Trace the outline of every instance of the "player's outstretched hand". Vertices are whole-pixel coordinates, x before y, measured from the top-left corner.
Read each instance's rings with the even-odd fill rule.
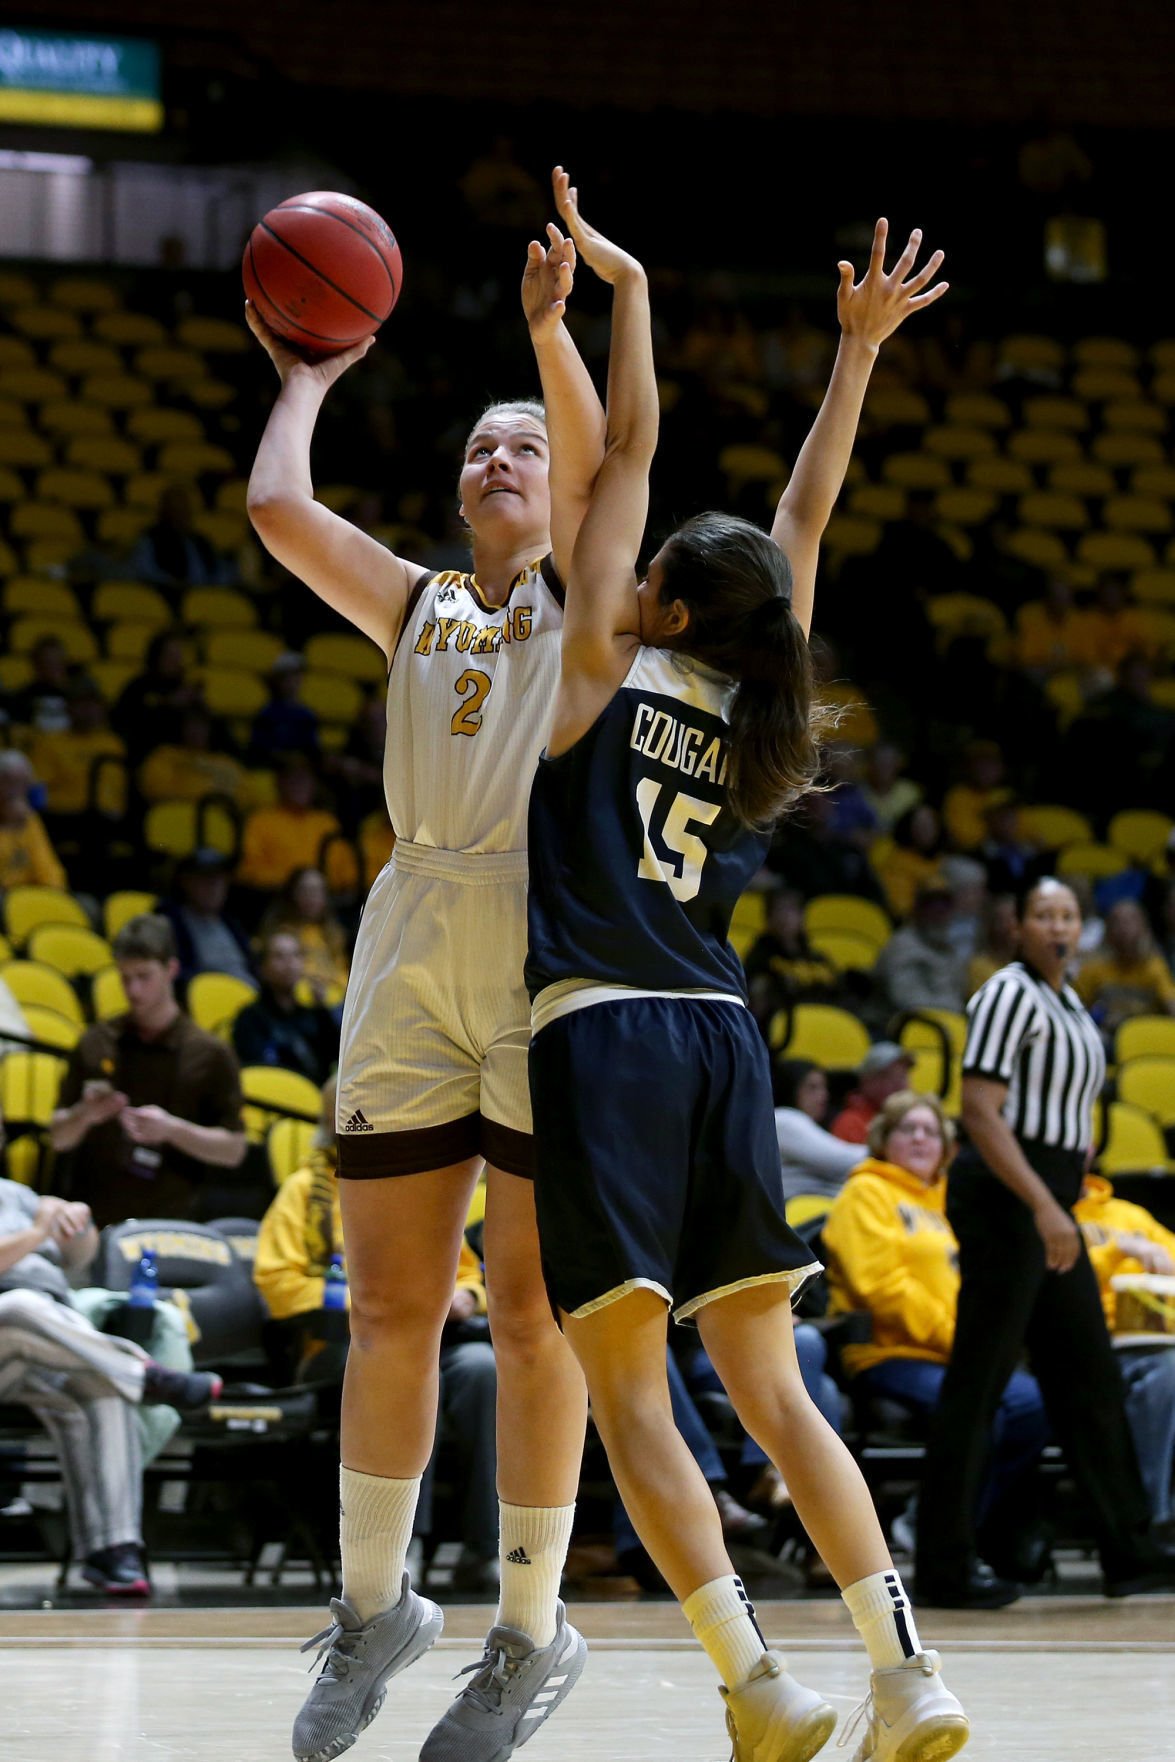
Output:
[[[558,165],[553,172],[553,187],[557,207],[580,255],[600,278],[609,283],[615,283],[627,274],[643,275],[643,268],[636,259],[606,238],[583,220],[579,212],[577,188],[570,185],[569,174]]]
[[[532,338],[542,340],[553,333],[564,316],[567,302],[573,287],[576,253],[574,241],[562,233],[552,222],[546,227],[549,243],[546,247],[538,240],[530,241],[522,282],[522,304]]]
[[[839,262],[840,282],[837,297],[838,315],[843,332],[879,346],[911,314],[937,301],[949,289],[946,281],[929,286],[944,261],[944,252],[936,250],[921,270],[913,272],[922,241],[921,229],[915,229],[891,273],[884,269],[889,224],[885,218],[877,220],[869,265],[861,282],[854,284],[854,267],[846,261]]]
[[[374,335],[336,355],[315,363],[307,362],[286,344],[262,319],[251,301],[245,301],[246,322],[253,334],[272,360],[283,386],[293,376],[305,376],[327,389],[352,365],[363,358],[375,341]]]

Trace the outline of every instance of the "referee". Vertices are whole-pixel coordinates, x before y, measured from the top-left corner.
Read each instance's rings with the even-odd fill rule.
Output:
[[[1098,1030],[1064,976],[1081,934],[1080,908],[1071,889],[1050,877],[1034,883],[1019,912],[1020,957],[988,978],[971,1001],[963,1067],[963,1122],[969,1142],[950,1172],[946,1213],[959,1241],[961,1284],[954,1344],[926,1456],[919,1512],[915,1587],[918,1602],[945,1607],[997,1607],[1015,1600],[1019,1586],[997,1577],[975,1557],[975,1518],[992,1423],[1000,1396],[1025,1347],[1068,1461],[1093,1507],[1106,1595],[1175,1588],[1175,1559],[1150,1540],[1148,1506],[1124,1412],[1122,1387],[1093,1271],[1071,1209],[1078,1198],[1092,1141],[1092,1107],[1105,1079],[1105,1059]]]

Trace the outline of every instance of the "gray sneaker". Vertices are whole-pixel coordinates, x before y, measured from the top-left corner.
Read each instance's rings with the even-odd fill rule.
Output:
[[[443,1613],[433,1602],[414,1593],[407,1572],[403,1576],[401,1598],[393,1608],[362,1624],[355,1612],[342,1598],[331,1600],[332,1624],[305,1644],[302,1653],[318,1647],[318,1658],[326,1657],[320,1673],[295,1722],[291,1747],[297,1762],[330,1762],[349,1748],[377,1714],[385,1698],[387,1681],[425,1653],[439,1637],[443,1627]]]
[[[553,1643],[539,1650],[525,1633],[506,1626],[494,1626],[487,1637],[484,1658],[459,1674],[476,1673],[425,1740],[419,1762],[502,1762],[531,1737],[566,1697],[582,1672],[588,1650],[584,1639],[567,1621],[563,1602],[557,1604],[557,1630]]]

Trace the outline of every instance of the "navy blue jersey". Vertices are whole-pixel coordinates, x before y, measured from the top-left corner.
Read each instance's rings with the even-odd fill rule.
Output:
[[[672,651],[641,648],[620,689],[591,728],[565,754],[540,760],[529,802],[529,950],[525,976],[532,999],[550,984],[577,979],[657,991],[704,989],[746,996],[742,965],[727,939],[733,906],[764,859],[768,838],[748,830],[729,809],[726,786],[730,749],[726,712],[733,687],[729,681]]]

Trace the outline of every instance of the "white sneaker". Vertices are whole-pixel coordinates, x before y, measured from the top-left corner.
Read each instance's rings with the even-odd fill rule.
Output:
[[[822,1749],[836,1726],[836,1712],[814,1691],[803,1686],[787,1672],[780,1654],[769,1650],[744,1684],[733,1691],[722,1685],[719,1690],[726,1704],[726,1723],[733,1750],[732,1762],[808,1762]]]
[[[957,1699],[941,1681],[941,1659],[938,1653],[929,1650],[904,1661],[900,1666],[878,1670],[872,1673],[870,1695],[846,1728],[839,1745],[847,1745],[863,1717],[867,1723],[865,1733],[852,1762],[947,1762],[967,1744],[970,1730],[969,1721]]]

